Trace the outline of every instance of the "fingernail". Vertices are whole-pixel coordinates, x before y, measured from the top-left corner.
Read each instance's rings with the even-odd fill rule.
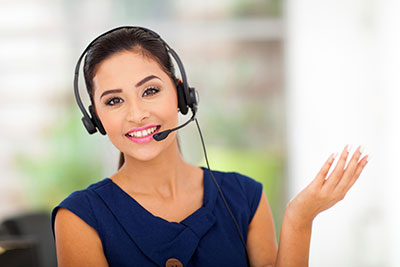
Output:
[[[338,153],[334,153],[331,155],[334,160],[337,156],[338,154]]]
[[[360,153],[362,154],[364,151],[366,149],[362,146],[360,146]]]
[[[347,152],[350,152],[352,147],[349,143],[346,147]]]
[[[367,155],[366,160],[368,162],[371,160],[372,156],[371,155]]]

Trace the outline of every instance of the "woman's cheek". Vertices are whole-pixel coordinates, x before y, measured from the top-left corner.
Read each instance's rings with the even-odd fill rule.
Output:
[[[123,128],[121,123],[118,119],[114,119],[116,120],[111,119],[110,127],[112,132],[117,135],[119,135],[123,134]]]
[[[172,94],[166,102],[165,100],[162,106],[163,110],[163,114],[168,114],[168,117],[175,117],[176,115],[176,123],[178,120],[178,106],[177,99],[175,94]]]
[[[119,134],[123,131],[121,123],[117,116],[114,116],[108,115],[103,117],[102,123],[105,129],[109,136],[112,135]]]

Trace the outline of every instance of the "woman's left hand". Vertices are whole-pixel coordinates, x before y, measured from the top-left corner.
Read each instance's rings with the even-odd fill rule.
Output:
[[[299,227],[311,227],[313,219],[321,212],[331,207],[344,198],[346,194],[355,182],[368,162],[368,156],[364,156],[359,162],[361,155],[361,146],[357,148],[348,164],[346,168],[345,167],[346,161],[349,154],[348,150],[348,146],[346,146],[341,155],[335,168],[327,179],[326,177],[335,159],[333,153],[323,166],[313,181],[289,202],[286,212],[292,222]]]

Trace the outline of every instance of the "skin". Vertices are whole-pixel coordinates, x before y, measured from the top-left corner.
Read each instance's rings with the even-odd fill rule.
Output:
[[[178,117],[176,89],[172,81],[155,61],[131,50],[117,53],[100,63],[93,80],[94,88],[94,99],[96,110],[110,140],[125,155],[125,164],[110,179],[130,195],[152,214],[172,222],[179,222],[201,207],[203,199],[203,172],[199,167],[188,164],[182,158],[179,152],[175,132],[171,133],[166,139],[160,142],[154,140],[140,145],[131,141],[124,135],[131,129],[152,124],[161,125],[161,131],[178,126]],[[266,196],[263,192],[258,208],[249,226],[247,248],[251,266],[308,266],[308,260],[312,222],[316,215],[341,200],[357,179],[367,162],[366,157],[360,160],[361,153],[357,149],[347,167],[343,168],[349,153],[344,150],[334,171],[326,178],[334,157],[330,157],[314,180],[287,205],[281,229],[280,245],[278,250],[275,238],[275,230],[271,210]],[[55,221],[55,229],[58,266],[108,266],[100,239],[96,231],[73,213],[62,208],[58,211]],[[160,78],[151,80],[138,87],[134,86],[148,75],[154,75]],[[111,89],[122,89],[119,93],[109,94],[101,98],[102,94]],[[155,87],[159,89],[158,93],[148,88]],[[110,98],[115,98],[110,103]]]
[[[347,193],[359,177],[361,173],[368,161],[368,156],[361,157],[360,147],[357,148],[346,167],[345,166],[349,153],[346,146],[341,154],[336,166],[328,177],[327,176],[334,161],[334,155],[330,156],[312,182],[290,201],[286,208],[282,224],[278,251],[275,258],[271,259],[269,252],[273,250],[270,244],[268,244],[261,238],[255,237],[259,234],[266,236],[266,232],[269,226],[268,219],[272,219],[265,195],[263,194],[260,204],[252,221],[249,227],[249,236],[248,241],[252,239],[248,246],[250,249],[249,254],[251,266],[286,266],[301,267],[308,266],[309,253],[312,223],[315,217],[321,212],[331,207],[344,198]]]

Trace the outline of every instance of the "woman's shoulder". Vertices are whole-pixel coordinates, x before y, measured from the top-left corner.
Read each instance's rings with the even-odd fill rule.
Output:
[[[87,188],[75,191],[71,193],[55,207],[53,209],[51,215],[52,224],[53,232],[54,234],[54,225],[56,214],[61,207],[70,211],[79,217],[92,227],[97,229],[98,223],[95,215],[94,214],[93,207],[96,206],[96,202],[99,201],[99,198],[95,192],[97,189],[109,184],[111,180],[108,178],[104,178],[104,179],[89,185]]]
[[[237,171],[228,171],[216,170],[212,170],[212,173],[226,186],[239,186],[244,192],[263,189],[262,188],[262,183],[251,177],[247,175]],[[204,171],[208,171],[208,169],[204,167]]]
[[[254,214],[260,202],[263,190],[263,184],[250,176],[237,171],[221,171],[213,170],[212,172],[217,180],[220,184],[222,190],[225,196],[235,202],[240,203],[247,203],[247,208],[246,208],[249,212],[249,222]]]
[[[93,193],[99,188],[104,186],[110,183],[111,180],[108,178],[104,178],[104,179],[94,183],[90,184],[87,188],[83,189],[77,190],[69,194],[59,205],[71,204],[75,204],[75,203],[81,206],[81,205],[86,203],[87,202],[96,195]]]

